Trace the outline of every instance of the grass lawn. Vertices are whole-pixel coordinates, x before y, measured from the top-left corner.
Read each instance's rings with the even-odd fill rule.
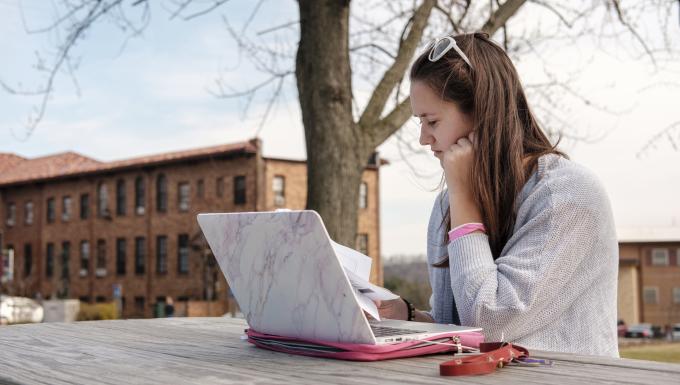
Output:
[[[620,349],[620,355],[622,358],[626,358],[646,360],[675,363],[680,363],[680,343],[662,343],[654,344],[634,345],[622,347]]]

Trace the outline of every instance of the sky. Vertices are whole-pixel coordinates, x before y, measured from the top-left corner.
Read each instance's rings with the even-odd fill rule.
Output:
[[[271,88],[253,99],[244,113],[245,98],[229,99],[215,97],[218,81],[240,90],[257,84],[264,79],[247,58],[239,54],[238,47],[225,26],[225,19],[238,31],[247,23],[255,2],[232,1],[218,10],[187,21],[171,17],[171,2],[154,3],[149,26],[139,36],[126,40],[126,34],[110,22],[98,23],[78,45],[74,53],[75,74],[59,73],[42,123],[26,138],[25,120],[40,100],[34,96],[14,96],[0,89],[0,150],[31,158],[70,150],[105,161],[245,140],[257,135],[262,138],[265,156],[305,159],[304,134],[293,76],[285,80],[282,95],[263,126],[260,122]],[[680,61],[663,61],[656,71],[647,58],[636,53],[633,39],[623,39],[603,45],[582,38],[576,45],[558,41],[540,45],[541,56],[520,54],[513,58],[525,86],[546,81],[546,70],[575,89],[580,97],[558,96],[551,106],[550,97],[527,88],[533,106],[549,127],[566,129],[570,135],[563,138],[560,148],[567,152],[572,160],[590,168],[601,180],[609,194],[619,234],[628,234],[637,230],[680,228],[680,151],[673,148],[673,138],[680,144],[680,126],[670,138],[660,139],[655,147],[638,156],[647,142],[670,125],[680,121]],[[418,127],[413,119],[400,132],[377,149],[391,163],[380,171],[381,250],[384,257],[425,254],[427,222],[441,174],[437,159],[428,154],[414,153],[406,147],[418,148]],[[43,84],[46,75],[36,68],[37,56],[49,59],[59,38],[55,33],[26,33],[47,26],[54,17],[55,8],[47,1],[0,0],[0,51],[6,60],[0,61],[0,79],[13,86],[31,90]],[[246,29],[253,35],[298,19],[295,1],[265,1]],[[531,9],[511,20],[510,27],[529,29],[542,22],[541,28],[552,28],[537,11]],[[294,51],[297,39],[294,27],[286,36],[268,43]],[[359,106],[370,96],[370,81],[356,81],[355,90]],[[676,6],[668,28],[672,35],[680,36]],[[568,136],[584,136],[590,140],[573,140]],[[590,99],[590,105],[582,102],[579,97]]]

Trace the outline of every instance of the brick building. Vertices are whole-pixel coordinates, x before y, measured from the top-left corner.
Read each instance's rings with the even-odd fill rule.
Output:
[[[303,210],[306,200],[306,162],[262,157],[260,140],[245,142],[111,162],[101,162],[72,152],[30,159],[11,154],[0,154],[0,245],[14,254],[13,280],[0,286],[1,292],[21,296],[49,298],[76,298],[88,303],[111,301],[114,290],[120,291],[124,317],[151,317],[155,304],[164,302],[167,295],[179,300],[227,300],[227,285],[201,233],[195,218],[201,212],[267,211],[280,207]],[[379,236],[379,165],[374,156],[368,163],[360,190],[360,208],[356,248],[373,258],[372,281],[382,283]]]
[[[640,323],[649,323],[663,327],[676,323],[680,323],[680,229],[644,230],[621,231],[619,243],[620,260],[619,269],[618,305],[619,317],[629,325]]]

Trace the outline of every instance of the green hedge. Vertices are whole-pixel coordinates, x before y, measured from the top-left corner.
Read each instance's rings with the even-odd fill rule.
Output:
[[[105,303],[89,304],[81,302],[80,306],[80,310],[77,317],[77,321],[98,320],[102,320],[117,319],[118,311],[115,302]]]

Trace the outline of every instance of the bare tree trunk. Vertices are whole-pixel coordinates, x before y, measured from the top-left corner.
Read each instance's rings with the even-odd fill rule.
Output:
[[[362,173],[372,149],[366,146],[352,115],[351,72],[349,54],[349,1],[327,0],[300,0],[300,39],[296,60],[296,75],[306,141],[308,165],[308,183],[307,208],[316,210],[322,217],[331,237],[339,243],[353,247],[357,227],[358,191]]]

